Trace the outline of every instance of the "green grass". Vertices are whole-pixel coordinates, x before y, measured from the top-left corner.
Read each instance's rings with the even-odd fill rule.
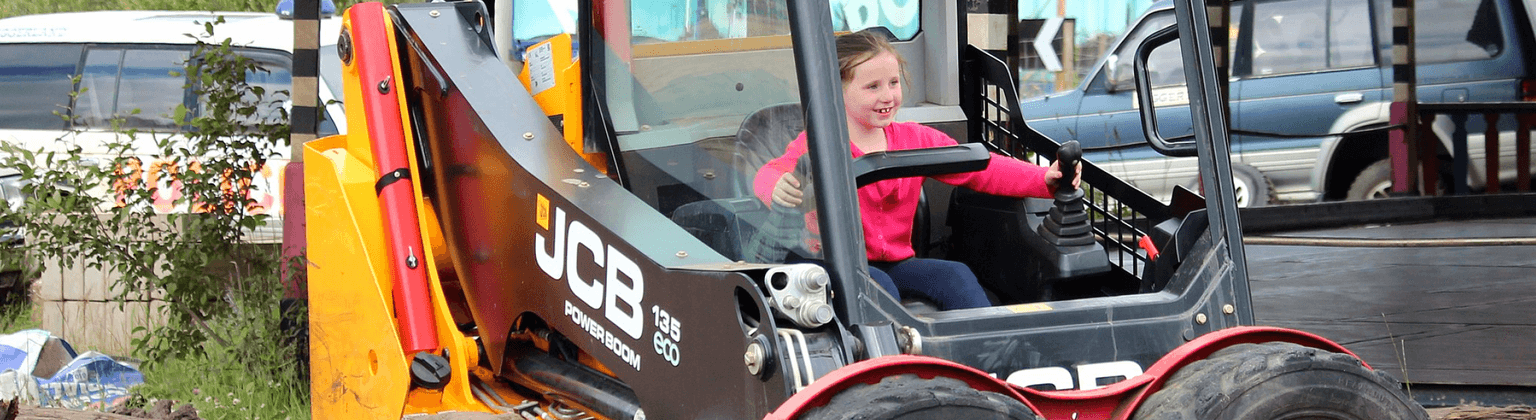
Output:
[[[8,334],[24,330],[40,328],[42,322],[34,316],[35,306],[25,299],[7,299],[0,302],[0,333]]]
[[[41,328],[40,314],[28,293],[39,274],[31,265],[17,260],[23,254],[7,248],[0,255],[0,265],[6,272],[0,273],[0,279],[8,283],[14,283],[11,290],[0,290],[0,334],[8,334],[24,330]],[[24,267],[18,272],[14,270],[18,267]]]
[[[164,361],[144,366],[145,384],[134,388],[135,400],[148,408],[156,400],[174,400],[176,407],[188,402],[196,408],[200,418],[209,420],[230,419],[310,419],[307,383],[301,383],[253,377],[246,366],[235,361],[225,349],[209,348],[206,356],[186,359]],[[275,369],[297,369],[294,365],[273,367]]]

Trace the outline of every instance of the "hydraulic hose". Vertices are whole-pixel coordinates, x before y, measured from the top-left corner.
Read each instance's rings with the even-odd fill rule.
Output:
[[[513,382],[580,409],[609,419],[628,420],[643,418],[637,397],[632,389],[618,380],[576,363],[556,358],[532,346],[520,343],[511,343],[508,347],[502,376]]]

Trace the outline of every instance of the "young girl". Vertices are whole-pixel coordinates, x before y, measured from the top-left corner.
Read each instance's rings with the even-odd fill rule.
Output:
[[[965,265],[952,261],[917,258],[911,244],[913,221],[922,187],[922,178],[913,177],[880,181],[858,188],[858,198],[871,277],[897,299],[904,293],[915,293],[932,299],[944,310],[991,306],[975,275]],[[893,121],[902,100],[901,80],[904,62],[892,46],[878,33],[866,30],[838,37],[837,46],[852,156],[856,158],[866,153],[957,145],[956,141],[937,130],[917,123]],[[993,154],[987,168],[983,171],[936,176],[939,181],[994,195],[1049,198],[1062,175],[1054,163],[1049,169]],[[758,172],[754,181],[755,194],[766,203],[787,207],[797,207],[804,199],[800,181],[791,174],[797,161],[807,151],[806,136],[803,132],[787,146],[784,155],[769,162]]]

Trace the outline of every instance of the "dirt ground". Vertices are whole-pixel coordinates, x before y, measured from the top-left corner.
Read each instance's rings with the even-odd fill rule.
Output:
[[[144,416],[134,417],[116,414],[48,408],[29,407],[21,409],[17,420],[130,420],[144,418],[167,420],[197,420],[196,413],[177,412],[177,410],[163,411]],[[1525,406],[1499,407],[1461,406],[1457,407],[1428,409],[1431,420],[1536,420],[1536,408]],[[434,416],[434,420],[448,420],[448,417]],[[474,419],[496,418],[482,415]],[[192,414],[189,417],[179,415]]]
[[[1459,406],[1448,408],[1438,408],[1428,410],[1433,420],[1536,420],[1536,409],[1528,406],[1493,407],[1469,406]]]
[[[176,406],[170,401],[161,400],[148,410],[115,408],[110,412],[83,411],[58,408],[24,407],[18,412],[17,420],[125,420],[144,419],[167,420],[200,420],[195,409],[190,405],[184,405]]]

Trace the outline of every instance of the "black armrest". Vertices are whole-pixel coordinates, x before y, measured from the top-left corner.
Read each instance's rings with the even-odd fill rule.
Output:
[[[937,175],[978,171],[987,168],[991,155],[981,143],[969,143],[961,145],[933,148],[886,151],[866,154],[851,162],[858,188],[882,180],[908,177]]]

